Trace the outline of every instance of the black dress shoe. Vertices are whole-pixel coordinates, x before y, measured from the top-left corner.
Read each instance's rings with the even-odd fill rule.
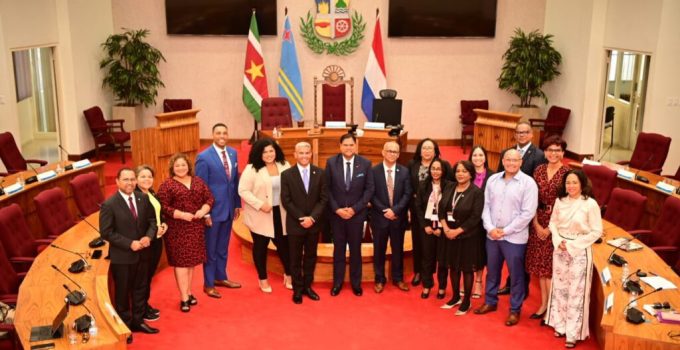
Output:
[[[421,275],[420,273],[416,273],[413,278],[411,282],[412,286],[416,286],[420,285],[421,281]]]
[[[363,292],[362,288],[360,287],[352,287],[352,292],[353,290],[354,295],[358,296],[362,296]]]
[[[428,290],[427,292],[423,291],[422,293],[421,291],[421,298],[424,299],[428,299],[429,297],[430,292]]]
[[[292,299],[295,304],[301,304],[302,302],[302,293],[295,292],[293,295]]]
[[[441,300],[445,298],[446,292],[442,292],[440,291],[442,290],[438,291],[436,298]]]
[[[128,344],[132,344],[133,340],[133,336],[131,335],[129,335],[126,340],[127,345]]]
[[[307,296],[312,300],[316,301],[320,300],[320,298],[318,294],[311,288],[307,288],[302,291],[302,294]]]
[[[544,316],[546,312],[545,310],[544,312],[540,314],[536,313],[533,314],[528,317],[531,319],[542,319]]]
[[[160,318],[159,314],[153,313],[149,311],[147,311],[147,312],[143,317],[144,320],[147,321],[152,321],[150,322],[156,321]]]
[[[149,305],[147,307],[147,312],[160,315],[160,310]]]
[[[337,296],[340,292],[342,287],[340,286],[334,286],[333,288],[332,286],[331,293],[330,291],[331,296]]]
[[[498,290],[497,295],[509,295],[510,293],[510,287],[511,286],[507,285]]]
[[[159,333],[159,330],[155,328],[151,327],[145,323],[142,323],[132,328],[134,329],[131,330],[138,332],[142,332],[148,334],[154,334]]]

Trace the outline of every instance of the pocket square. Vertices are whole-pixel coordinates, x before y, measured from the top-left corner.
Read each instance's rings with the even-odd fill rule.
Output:
[[[359,175],[358,173],[356,177],[358,178],[359,177],[363,177],[364,175],[364,173],[360,173]]]

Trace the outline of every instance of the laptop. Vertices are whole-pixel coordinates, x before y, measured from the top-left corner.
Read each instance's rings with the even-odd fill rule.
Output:
[[[68,312],[68,303],[66,302],[60,311],[53,321],[52,325],[31,327],[30,342],[34,342],[46,340],[53,339],[61,338],[63,334],[64,322],[67,316]]]

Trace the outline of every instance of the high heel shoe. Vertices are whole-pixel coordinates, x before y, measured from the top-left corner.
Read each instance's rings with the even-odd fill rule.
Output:
[[[437,294],[436,298],[442,300],[440,299],[444,299],[446,294],[445,290],[439,289]]]
[[[191,294],[189,294],[189,297],[188,301],[191,306],[194,306],[198,304],[198,302],[196,298]]]
[[[181,301],[180,304],[180,310],[185,313],[189,312],[190,310],[190,304],[189,300],[185,300],[187,301]]]
[[[539,314],[540,313],[535,313],[529,316],[530,319],[543,319],[545,315],[546,311],[545,309],[543,312]]]
[[[466,302],[461,304],[461,305],[458,309],[455,314],[455,316],[460,316],[464,315],[468,312],[471,307],[471,303],[468,301]]]
[[[471,294],[471,298],[473,299],[477,299],[481,298],[482,286],[482,282],[481,280],[479,281],[475,281],[475,289],[477,290]],[[476,288],[478,285],[479,287],[479,289]]]
[[[421,294],[421,298],[423,299],[427,299],[429,298],[430,290],[429,288],[425,288],[425,290],[424,288]]]
[[[293,289],[292,280],[292,276],[284,274],[283,277],[283,283],[286,289],[292,290]]]
[[[443,309],[450,309],[462,303],[462,299],[460,298],[456,298],[454,293],[454,298],[453,298],[439,308]]]
[[[262,292],[267,293],[272,293],[272,289],[270,284],[269,284],[268,280],[264,279],[266,280],[259,280],[259,286]]]

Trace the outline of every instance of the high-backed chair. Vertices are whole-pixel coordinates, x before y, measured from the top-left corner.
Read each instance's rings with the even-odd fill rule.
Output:
[[[540,142],[542,143],[545,138],[554,135],[562,136],[564,130],[568,121],[571,111],[570,109],[557,106],[552,106],[549,110],[545,120],[541,119],[535,119],[533,118],[529,120],[532,128],[537,127],[542,129]]]
[[[88,216],[93,213],[99,211],[99,205],[105,200],[99,184],[98,176],[93,172],[89,172],[89,173],[78,175],[69,182],[72,190],[75,203],[79,211],[82,216]]]
[[[15,203],[0,209],[0,242],[4,248],[4,252],[17,272],[27,272],[35,257],[44,245],[51,243],[51,239],[40,239],[35,241],[26,222],[20,206]]]
[[[130,133],[125,131],[123,126],[124,120],[120,119],[109,120],[105,120],[102,111],[97,105],[84,111],[84,114],[94,141],[95,149],[95,155],[99,158],[99,152],[113,152],[120,151],[121,157],[121,162],[125,164],[125,143],[130,140]]]
[[[271,130],[275,127],[292,127],[291,111],[289,101],[286,97],[270,97],[262,99],[261,114],[261,130]]]
[[[617,185],[617,172],[604,166],[583,165],[583,170],[586,175],[591,181],[593,194],[596,201],[601,208],[605,208],[610,199],[613,188]]]
[[[0,301],[11,306],[16,306],[17,302],[19,287],[27,272],[17,273],[9,259],[4,253],[4,249],[0,243]],[[0,332],[7,332],[7,336],[1,339],[0,340],[0,350],[16,350],[21,349],[15,330],[12,324],[7,324],[0,322]]]
[[[464,155],[465,153],[466,136],[468,136],[472,139],[474,132],[474,125],[478,115],[474,111],[474,109],[489,109],[489,104],[488,100],[461,100],[460,104],[461,108],[461,113],[459,117],[461,125],[461,144]]]
[[[0,173],[1,176],[6,176],[7,173],[11,174],[23,171],[28,170],[27,162],[37,164],[42,167],[48,163],[44,160],[30,159],[25,159],[21,153],[17,145],[13,136],[10,132],[5,132],[0,134],[0,158],[8,172],[6,173]]]
[[[165,113],[177,111],[186,110],[192,109],[192,99],[164,99],[163,104],[163,112]]]
[[[643,215],[647,198],[635,191],[618,188],[614,188],[609,199],[604,217],[604,219],[615,224],[623,229],[627,231],[638,229]]]
[[[60,187],[55,187],[41,192],[34,198],[37,213],[44,230],[47,235],[51,237],[56,237],[75,225],[76,222],[68,208],[65,193]]]
[[[670,174],[662,175],[663,177],[670,178],[675,180],[680,181],[680,165],[674,175]]]
[[[641,241],[654,250],[669,266],[673,266],[677,261],[680,249],[680,199],[668,196],[664,202],[662,209],[661,214],[652,230],[640,230],[630,231],[630,233],[639,237]]]
[[[649,133],[639,132],[635,148],[631,157],[630,161],[622,161],[617,164],[628,165],[632,168],[647,171],[659,175],[667,157],[672,139],[656,133]]]
[[[314,76],[314,109],[315,123],[318,121],[317,116],[317,86],[322,85],[322,123],[329,121],[346,121],[346,103],[347,99],[346,86],[350,85],[350,123],[354,123],[353,109],[354,93],[354,78],[345,79],[345,72],[340,66],[334,65],[330,65],[325,68],[322,74],[323,79],[318,79]]]

